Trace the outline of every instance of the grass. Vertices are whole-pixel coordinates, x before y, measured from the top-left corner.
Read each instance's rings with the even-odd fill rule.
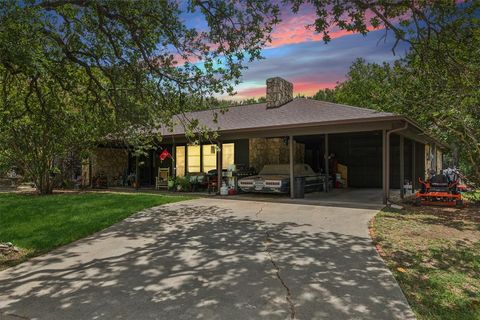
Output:
[[[480,203],[480,191],[475,191],[473,192],[467,192],[463,194],[463,197],[472,202]]]
[[[395,276],[419,320],[456,319],[480,319],[480,208],[474,207],[461,209],[430,207],[412,207],[408,206],[403,210],[385,209],[376,216],[373,222],[373,237],[381,254]]]
[[[20,252],[7,257],[0,254],[0,269],[17,264],[31,257],[39,255],[92,234],[126,218],[130,215],[143,209],[164,204],[189,199],[185,197],[157,195],[153,194],[125,193],[68,193],[45,196],[4,193],[0,195],[0,242],[9,242],[20,248]]]

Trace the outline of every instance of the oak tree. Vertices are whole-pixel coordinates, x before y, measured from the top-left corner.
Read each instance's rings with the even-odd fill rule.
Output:
[[[82,150],[106,137],[134,137],[133,133],[143,130],[158,132],[160,128],[172,125],[172,115],[194,109],[205,99],[214,95],[232,92],[247,62],[260,58],[260,50],[270,40],[269,35],[278,15],[278,7],[267,0],[248,0],[228,1],[212,0],[179,2],[171,0],[145,0],[129,1],[107,0],[7,0],[0,3],[0,161],[5,165],[18,165],[34,180],[40,193],[50,193],[52,189],[52,175],[56,170],[56,163],[71,149]]]

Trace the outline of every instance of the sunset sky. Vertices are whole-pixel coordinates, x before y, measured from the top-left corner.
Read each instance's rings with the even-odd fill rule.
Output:
[[[399,58],[406,52],[406,45],[400,44],[396,49],[396,55],[392,54],[393,36],[388,36],[386,41],[380,39],[386,32],[382,30],[374,31],[365,36],[338,31],[332,32],[331,36],[333,40],[326,44],[322,41],[321,36],[304,27],[313,22],[315,16],[311,9],[304,7],[299,14],[293,15],[287,7],[282,12],[282,22],[276,26],[272,35],[272,44],[263,50],[263,55],[265,59],[249,64],[249,69],[244,72],[241,85],[236,88],[238,94],[228,99],[241,99],[265,96],[265,80],[270,77],[277,76],[283,77],[294,84],[294,94],[312,95],[321,88],[333,88],[337,82],[344,80],[349,67],[354,60],[361,57],[370,62],[390,62]]]

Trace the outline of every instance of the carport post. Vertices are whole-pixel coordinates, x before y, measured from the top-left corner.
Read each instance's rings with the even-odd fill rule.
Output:
[[[289,138],[289,165],[290,185],[290,197],[293,198],[294,198],[294,140],[292,135],[290,135]]]
[[[399,181],[400,187],[400,195],[403,200],[404,196],[404,189],[403,191],[404,177],[404,138],[401,134],[399,137],[400,139],[399,143],[400,163],[400,177]]]
[[[383,154],[384,152],[383,164],[384,174],[383,172],[384,181],[383,186],[384,196],[383,203],[387,205],[390,191],[390,135],[406,129],[408,128],[408,122],[405,121],[403,127],[399,127],[394,129],[388,130],[390,131],[383,130]]]
[[[328,134],[325,134],[325,152],[324,156],[325,168],[325,173],[326,179],[325,188],[325,192],[328,192],[329,190],[329,138]]]
[[[218,186],[217,189],[217,193],[220,194],[220,189],[222,186],[222,177],[223,153],[223,146],[221,141],[218,141],[217,144],[217,182]]]
[[[387,189],[387,173],[388,175],[387,168],[387,155],[388,157],[387,148],[387,138],[386,129],[382,130],[382,176],[383,200],[383,204],[387,204],[387,196],[388,198]]]

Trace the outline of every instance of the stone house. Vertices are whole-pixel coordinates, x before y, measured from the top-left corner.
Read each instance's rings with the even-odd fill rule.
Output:
[[[413,181],[425,176],[430,169],[440,170],[442,162],[442,145],[426,134],[422,128],[412,120],[397,114],[303,98],[293,98],[293,84],[276,76],[266,81],[266,102],[230,107],[225,113],[218,113],[217,123],[213,121],[215,110],[195,111],[184,115],[211,129],[220,128],[218,140],[197,145],[188,145],[183,126],[177,125],[171,130],[162,130],[163,142],[162,149],[166,149],[173,155],[174,161],[168,159],[160,162],[159,155],[162,150],[152,150],[148,156],[137,160],[126,149],[114,146],[98,148],[88,163],[84,164],[83,176],[86,184],[91,183],[91,178],[101,173],[105,176],[111,186],[119,184],[119,177],[137,172],[141,185],[153,186],[159,168],[168,168],[171,176],[181,176],[191,173],[225,169],[233,164],[251,167],[259,172],[265,164],[290,164],[293,169],[293,163],[307,163],[317,172],[328,172],[328,155],[335,155],[338,162],[348,166],[348,184],[352,187],[382,188],[386,198],[391,187],[399,188],[406,179]],[[295,175],[292,168],[291,179]]]

